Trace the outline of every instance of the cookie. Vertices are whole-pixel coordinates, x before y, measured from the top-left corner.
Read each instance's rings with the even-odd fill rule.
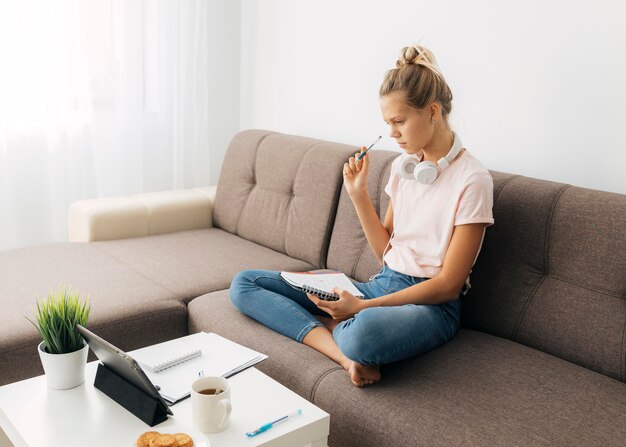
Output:
[[[150,445],[150,441],[154,438],[159,435],[159,432],[153,431],[148,431],[150,432],[146,432],[139,436],[136,442],[137,447],[149,447]]]
[[[176,439],[174,435],[168,434],[160,434],[153,438],[150,442],[149,447],[177,447],[177,443]]]
[[[176,439],[177,443],[177,447],[192,447],[193,445],[193,441],[190,436],[185,433],[177,433],[173,435]]]

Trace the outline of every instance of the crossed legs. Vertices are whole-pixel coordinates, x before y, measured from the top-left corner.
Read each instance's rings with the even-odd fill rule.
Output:
[[[265,270],[250,270],[238,273],[231,284],[230,295],[233,304],[241,311],[268,327],[278,332],[315,349],[340,365],[348,372],[353,383],[359,387],[377,382],[381,378],[380,365],[402,360],[426,352],[443,344],[454,335],[458,327],[460,304],[459,300],[439,305],[414,305],[368,308],[349,319],[338,323],[312,303],[304,293],[291,287],[281,279],[279,273]]]

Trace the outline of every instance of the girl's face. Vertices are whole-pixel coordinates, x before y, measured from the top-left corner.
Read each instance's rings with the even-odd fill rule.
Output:
[[[415,154],[420,152],[424,148],[428,147],[434,133],[434,127],[431,123],[431,114],[427,109],[419,110],[408,106],[405,100],[404,92],[394,92],[380,97],[380,106],[384,121],[389,125],[389,136],[395,139],[399,146],[408,154]]]

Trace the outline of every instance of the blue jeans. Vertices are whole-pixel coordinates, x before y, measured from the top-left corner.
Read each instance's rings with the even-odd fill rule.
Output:
[[[417,305],[411,304],[399,306],[367,308],[339,324],[333,332],[334,339],[346,357],[361,364],[381,365],[412,357],[424,353],[444,344],[454,336],[459,327],[461,303],[459,299],[438,305]],[[304,292],[294,288],[281,279],[279,272],[264,270],[247,270],[239,273],[233,279],[229,293],[231,300],[240,311],[272,329],[299,342],[314,328],[323,325],[314,315],[330,316],[312,303]],[[394,271],[386,266],[367,283],[353,283],[364,295],[367,300],[404,289],[427,279],[414,277]]]

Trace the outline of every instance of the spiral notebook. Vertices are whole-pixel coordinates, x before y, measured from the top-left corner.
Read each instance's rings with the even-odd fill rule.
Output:
[[[353,284],[349,278],[341,272],[286,272],[284,271],[280,273],[282,279],[290,285],[307,293],[314,294],[325,300],[335,301],[340,297],[331,290],[335,287],[346,290],[356,297],[363,298],[364,296]]]
[[[167,342],[161,343],[158,350],[143,350],[136,359],[141,365],[150,371],[156,373],[197,357],[202,354],[201,350],[176,339]]]

